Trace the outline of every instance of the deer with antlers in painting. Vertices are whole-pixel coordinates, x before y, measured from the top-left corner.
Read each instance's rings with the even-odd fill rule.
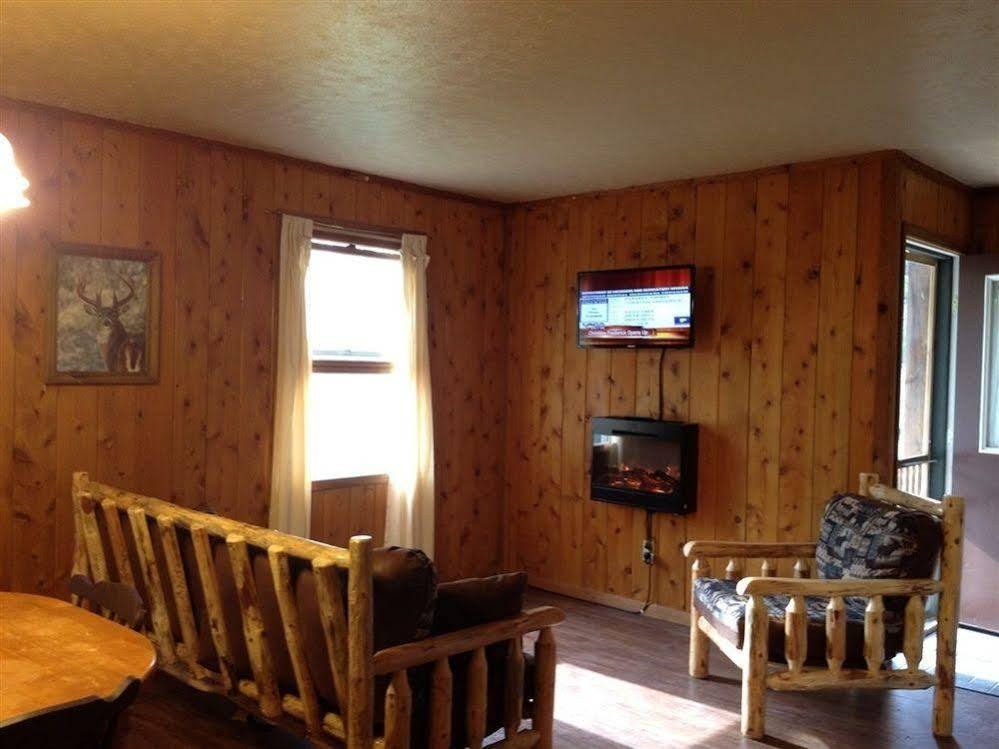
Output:
[[[119,274],[119,278],[129,291],[123,299],[119,299],[116,291],[111,289],[112,301],[110,305],[103,305],[104,291],[99,289],[96,297],[90,298],[86,296],[87,281],[81,277],[77,277],[76,292],[78,297],[83,301],[85,312],[97,319],[97,338],[107,371],[114,373],[136,373],[142,371],[145,351],[145,334],[130,333],[121,321],[121,314],[135,297],[135,289],[131,282],[123,275]]]

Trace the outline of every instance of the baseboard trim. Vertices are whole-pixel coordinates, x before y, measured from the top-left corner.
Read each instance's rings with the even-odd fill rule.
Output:
[[[644,615],[653,618],[684,626],[689,628],[690,624],[690,614],[686,611],[658,604],[652,604],[644,613]]]
[[[578,586],[568,585],[557,581],[533,578],[529,582],[530,586],[546,591],[628,612],[637,614],[664,621],[689,627],[690,621],[689,614],[685,611],[657,604],[652,604],[643,611],[643,602],[616,594],[592,590]]]

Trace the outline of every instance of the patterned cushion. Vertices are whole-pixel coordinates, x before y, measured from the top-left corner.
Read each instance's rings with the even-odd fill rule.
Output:
[[[933,575],[941,544],[941,533],[938,519],[928,514],[852,494],[837,494],[827,503],[822,520],[816,554],[818,577],[828,579],[845,579],[925,578]],[[887,615],[901,615],[906,603],[905,597],[891,597],[884,600]]]
[[[701,577],[694,583],[694,604],[699,613],[710,622],[719,633],[738,647],[742,648],[744,641],[746,596],[739,596],[735,590],[737,581]],[[845,663],[849,667],[864,667],[863,648],[863,631],[865,598],[843,598],[847,624]],[[806,597],[806,606],[808,617],[808,664],[825,665],[825,614],[828,598]],[[784,619],[789,596],[783,595],[764,596],[769,618],[768,651],[770,661],[784,660]],[[901,651],[903,619],[898,613],[885,610],[886,660]]]
[[[837,494],[827,503],[822,520],[816,554],[818,576],[826,579],[919,578],[932,576],[941,542],[939,523],[935,517],[918,511],[894,506],[875,500],[851,494]]]

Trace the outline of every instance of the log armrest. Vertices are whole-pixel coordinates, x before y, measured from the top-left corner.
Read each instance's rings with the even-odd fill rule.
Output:
[[[683,551],[685,557],[701,557],[705,558],[726,557],[761,558],[765,557],[778,558],[814,557],[817,544],[813,542],[809,543],[795,542],[784,543],[721,541],[691,541],[684,544]]]
[[[398,671],[432,663],[440,659],[477,650],[486,646],[519,637],[527,633],[549,628],[562,622],[566,615],[558,608],[545,606],[527,610],[516,616],[498,620],[449,633],[381,650],[374,654],[374,675],[390,674]]]
[[[780,594],[794,596],[813,596],[828,597],[857,596],[861,597],[930,595],[941,590],[940,581],[932,579],[843,579],[839,580],[771,577],[745,577],[738,582],[736,589],[739,594],[752,596]]]

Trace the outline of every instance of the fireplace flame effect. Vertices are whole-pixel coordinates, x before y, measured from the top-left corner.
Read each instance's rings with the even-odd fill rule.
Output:
[[[669,466],[665,469],[651,470],[643,467],[623,465],[623,464],[598,477],[597,483],[614,488],[634,490],[664,495],[674,494],[679,488],[678,468],[674,466]]]

